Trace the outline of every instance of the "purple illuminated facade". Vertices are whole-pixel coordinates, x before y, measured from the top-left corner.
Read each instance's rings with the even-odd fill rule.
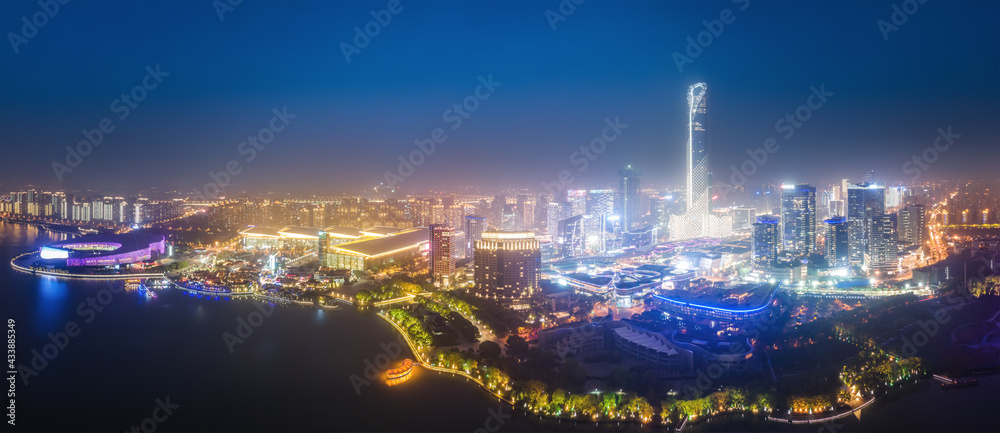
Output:
[[[165,252],[165,238],[161,235],[145,233],[129,233],[118,235],[89,235],[47,245],[41,248],[41,258],[46,259],[52,258],[57,259],[65,258],[67,266],[109,266],[134,263],[154,259]]]

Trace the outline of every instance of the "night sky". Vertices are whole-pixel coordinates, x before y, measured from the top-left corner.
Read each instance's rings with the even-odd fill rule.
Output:
[[[341,43],[353,43],[356,26],[363,27],[389,2],[245,1],[220,17],[211,1],[74,1],[65,5],[15,51],[10,41],[41,8],[37,2],[0,1],[0,28],[6,36],[0,60],[0,181],[5,185],[30,183],[66,189],[112,185],[204,185],[232,159],[241,165],[233,188],[331,194],[375,185],[437,127],[449,136],[403,184],[406,189],[515,186],[539,189],[568,169],[576,176],[572,187],[605,187],[616,183],[616,169],[629,163],[643,172],[643,184],[680,184],[683,180],[687,86],[702,81],[709,84],[710,159],[717,180],[728,181],[732,166],[747,159],[746,151],[774,136],[782,146],[748,182],[823,182],[844,176],[858,180],[871,167],[883,181],[907,180],[902,165],[934,144],[940,126],[962,136],[922,174],[923,179],[996,175],[1000,145],[1000,1],[926,1],[885,39],[877,21],[892,23],[893,2],[671,1],[585,2],[552,29],[546,10],[558,11],[558,1],[406,1],[368,45],[345,61]],[[65,162],[67,145],[74,146],[106,116],[115,128],[81,164],[58,181],[51,162]],[[274,107],[297,116],[251,161],[237,151],[241,142],[269,125]],[[583,172],[570,159],[572,153],[601,135],[607,117],[629,125]],[[787,141],[774,123],[807,102],[813,85],[834,93]],[[680,72],[673,58],[727,8],[735,19]],[[457,129],[442,116],[490,75],[501,84]],[[143,81],[148,65],[170,74],[121,120],[111,103]]]

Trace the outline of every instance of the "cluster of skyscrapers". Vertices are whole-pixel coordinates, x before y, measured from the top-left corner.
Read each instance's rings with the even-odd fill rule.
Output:
[[[181,215],[183,211],[184,201],[180,199],[170,200],[151,200],[145,197],[138,197],[127,199],[123,197],[91,196],[82,197],[60,191],[48,192],[31,189],[24,191],[12,192],[8,195],[0,198],[0,213],[69,221],[108,223],[118,225],[142,224],[169,219]]]
[[[762,272],[777,265],[780,253],[793,262],[801,259],[815,261],[821,256],[829,267],[857,266],[871,274],[884,276],[896,273],[899,269],[898,253],[908,248],[919,248],[924,242],[925,220],[925,208],[910,197],[900,197],[895,203],[887,199],[886,190],[899,190],[870,182],[850,183],[845,180],[835,191],[835,196],[830,202],[831,217],[823,221],[822,232],[818,235],[816,189],[809,185],[783,185],[781,193],[780,216],[766,215],[757,217],[751,231],[753,246],[753,267]],[[816,247],[820,238],[824,244],[822,249]]]

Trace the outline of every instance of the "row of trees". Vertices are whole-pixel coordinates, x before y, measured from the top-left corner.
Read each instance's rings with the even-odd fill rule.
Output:
[[[898,383],[924,374],[924,366],[920,357],[903,358],[885,351],[877,345],[869,345],[862,349],[856,359],[844,366],[840,377],[844,384],[862,396],[870,396],[894,386]]]
[[[375,289],[361,289],[355,296],[355,300],[360,304],[365,304],[397,298],[402,296],[406,293],[420,293],[423,289],[417,284],[403,281],[399,281],[381,286]]]
[[[457,293],[453,294],[441,293],[439,300],[449,306],[454,302],[456,306],[454,309],[480,322],[493,333],[501,337],[515,331],[520,327],[525,325],[525,321],[518,313],[506,308],[495,302],[466,293]],[[463,310],[458,308],[468,309],[468,314]]]
[[[788,406],[793,413],[819,413],[834,409],[837,400],[834,396],[823,394],[822,395],[806,396],[792,396],[788,398]]]
[[[436,313],[443,316],[447,315],[451,310],[443,304],[436,302],[432,300],[427,297],[420,296],[415,298],[415,301],[425,308],[429,311]]]
[[[970,294],[976,297],[987,295],[996,295],[1000,294],[1000,276],[996,275],[991,276],[987,276],[983,281],[975,278],[969,281],[968,288]]]
[[[667,400],[661,401],[661,409],[660,416],[665,420],[678,420],[684,417],[710,416],[718,413],[729,412],[769,413],[776,407],[775,393],[771,390],[758,393],[750,393],[745,388],[727,387],[721,390],[702,397],[684,400],[671,398]]]
[[[479,380],[489,389],[499,394],[503,395],[510,391],[510,377],[506,372],[497,367],[483,364],[482,366],[473,356],[466,355],[461,352],[452,350],[448,351],[438,352],[437,357],[431,362],[436,366],[456,370],[460,370]]]
[[[573,418],[580,416],[587,417],[595,420],[600,419],[637,420],[641,422],[650,422],[655,413],[653,406],[644,398],[632,392],[625,393],[619,392],[573,394],[557,388],[549,395],[546,383],[536,380],[529,380],[520,385],[515,393],[515,400],[533,412],[551,416],[562,416]]]
[[[433,341],[431,334],[426,329],[423,323],[405,310],[397,308],[388,311],[388,317],[401,327],[407,331],[409,337],[419,348],[430,347]]]

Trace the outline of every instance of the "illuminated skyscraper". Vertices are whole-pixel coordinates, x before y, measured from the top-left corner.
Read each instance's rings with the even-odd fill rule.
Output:
[[[516,309],[528,308],[531,295],[538,289],[541,263],[540,247],[532,232],[504,232],[488,231],[482,233],[482,239],[476,242],[474,263],[475,290],[476,296],[495,300],[500,303]]]
[[[868,245],[869,227],[874,216],[883,214],[885,210],[885,190],[883,186],[871,183],[862,183],[848,185],[847,219],[849,223],[849,244],[850,254],[849,259],[852,264],[863,264],[865,253],[869,250]]]
[[[809,185],[803,184],[799,185],[782,185],[782,237],[784,249],[795,254],[807,255],[815,251],[816,236],[815,232],[816,222],[816,188]]]
[[[848,223],[845,217],[841,216],[835,216],[823,221],[826,223],[825,246],[826,251],[825,255],[828,266],[846,266],[849,262],[848,258],[849,254],[849,238]]]
[[[708,236],[727,236],[731,230],[732,223],[712,214],[711,175],[709,171],[707,119],[707,84],[698,83],[689,87],[687,96],[688,104],[688,124],[687,161],[685,195],[686,211],[684,215],[672,216],[670,222],[670,238],[674,240]]]
[[[465,216],[464,225],[466,242],[465,251],[466,258],[472,258],[473,256],[475,246],[475,242],[480,239],[483,232],[486,228],[486,218],[482,216],[472,215]]]
[[[454,229],[449,226],[437,224],[433,224],[429,226],[430,253],[430,265],[432,278],[436,281],[442,281],[444,285],[448,284],[448,279],[455,269],[455,260],[453,255],[454,245],[453,239],[454,233]]]
[[[615,211],[621,218],[623,229],[627,231],[633,229],[639,224],[641,215],[639,209],[640,172],[631,168],[631,164],[624,169],[619,169],[619,188],[617,192]]]
[[[896,214],[884,213],[872,216],[868,229],[868,249],[865,260],[869,272],[873,272],[882,277],[895,273],[898,267],[897,254]]]
[[[589,190],[587,200],[587,214],[593,216],[588,222],[589,226],[587,228],[588,238],[587,242],[589,247],[595,248],[599,251],[606,251],[608,245],[607,241],[608,237],[608,218],[614,213],[614,190],[606,189],[608,190]]]
[[[780,243],[779,221],[778,217],[771,215],[762,215],[757,217],[757,222],[752,225],[752,253],[751,262],[754,269],[760,271],[766,270],[774,265],[777,256]]]
[[[687,155],[686,201],[688,208],[688,214],[698,217],[706,218],[711,209],[711,187],[708,163],[707,121],[707,85],[703,83],[698,83],[689,87],[688,94],[688,127],[689,131]]]
[[[900,241],[907,244],[920,246],[923,245],[925,221],[925,209],[923,205],[913,204],[901,208],[898,212],[898,232]]]

